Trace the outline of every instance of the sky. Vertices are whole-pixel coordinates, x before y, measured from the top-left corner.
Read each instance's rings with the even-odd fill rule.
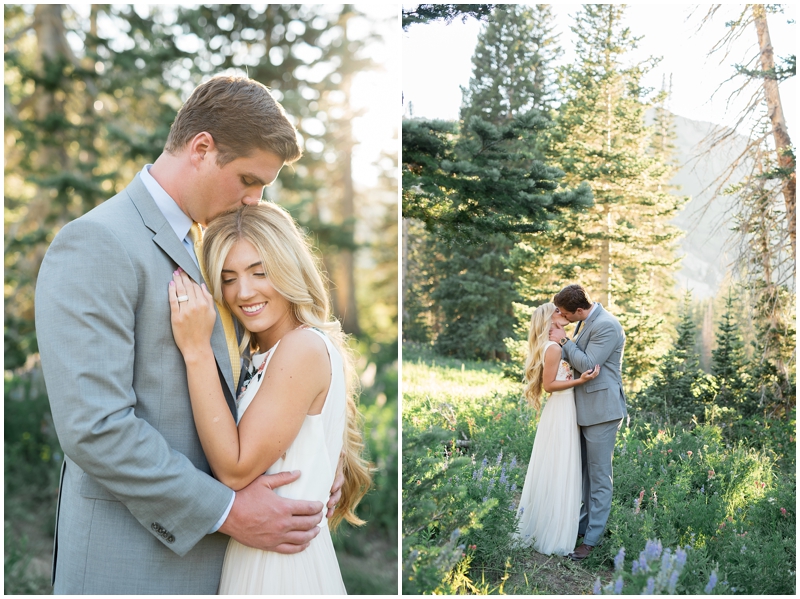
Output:
[[[724,14],[698,32],[697,27],[709,5],[628,4],[626,15],[628,25],[635,36],[643,36],[633,58],[641,59],[652,56],[664,58],[642,83],[660,90],[663,77],[672,75],[672,96],[669,108],[676,114],[692,119],[727,125],[735,123],[738,106],[726,107],[727,98],[736,87],[729,83],[714,95],[717,89],[733,72],[733,63],[743,63],[757,43],[755,29],[743,39],[720,65],[722,55],[707,57],[707,52],[725,33],[724,21],[735,16],[740,5],[724,5]],[[457,19],[450,24],[438,23],[411,26],[403,35],[403,79],[404,111],[408,116],[410,103],[415,117],[457,120],[461,99],[460,86],[468,86],[472,68],[471,59],[482,24],[471,18],[464,23]],[[785,22],[796,17],[796,5],[786,5],[785,15],[770,15],[768,22],[776,57],[796,53],[795,28]],[[571,16],[579,10],[580,4],[555,3],[553,7],[565,54],[561,61],[574,61],[574,34],[568,29],[573,22]],[[796,120],[796,84],[793,78],[781,84],[780,91],[790,137]]]

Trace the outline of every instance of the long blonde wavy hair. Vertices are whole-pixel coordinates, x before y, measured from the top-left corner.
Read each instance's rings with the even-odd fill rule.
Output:
[[[545,303],[535,309],[532,314],[528,338],[528,350],[524,370],[524,380],[526,384],[524,390],[524,395],[529,403],[536,410],[540,409],[541,401],[545,350],[549,339],[549,331],[552,317],[556,309],[555,303]]]
[[[250,242],[259,254],[265,272],[273,286],[290,304],[295,318],[299,323],[324,331],[342,356],[345,375],[346,395],[346,425],[342,449],[344,482],[341,498],[328,525],[334,530],[343,519],[354,525],[365,524],[353,511],[371,485],[371,466],[364,458],[363,417],[358,410],[356,402],[360,389],[353,356],[339,322],[331,314],[329,296],[320,264],[312,252],[310,243],[286,210],[272,203],[263,202],[256,205],[244,206],[216,217],[204,233],[203,256],[207,271],[209,290],[217,302],[224,303],[221,281],[223,264],[231,248],[241,239]],[[239,350],[242,354],[248,347],[257,351],[255,339],[243,326],[244,331]]]

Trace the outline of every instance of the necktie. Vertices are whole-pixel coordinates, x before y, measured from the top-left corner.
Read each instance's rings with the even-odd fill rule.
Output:
[[[576,339],[579,333],[583,321],[579,321],[574,333],[573,334],[573,339]]]
[[[238,385],[241,367],[241,359],[233,319],[229,310],[223,305],[218,302],[216,302],[225,334],[230,359],[233,370],[233,378],[234,388]],[[193,242],[195,254],[202,274],[205,280],[209,281],[204,267],[202,255],[202,244],[203,232],[199,224],[194,222],[189,232],[189,236]]]

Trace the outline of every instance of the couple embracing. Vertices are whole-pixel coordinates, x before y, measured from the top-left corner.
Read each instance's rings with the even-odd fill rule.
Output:
[[[617,432],[627,412],[621,377],[621,367],[625,341],[625,334],[617,319],[596,302],[592,302],[584,288],[579,285],[569,285],[556,294],[552,302],[539,306],[532,314],[525,367],[525,396],[538,411],[543,391],[550,394],[541,415],[518,510],[519,524],[516,536],[524,544],[543,554],[567,555],[574,561],[584,560],[601,541],[611,509],[612,491],[612,458]],[[572,338],[566,336],[563,326],[578,322]],[[576,548],[576,538],[584,541]]]
[[[370,471],[361,454],[363,448],[352,363],[339,322],[332,317],[323,275],[302,232],[283,208],[260,201],[264,187],[274,181],[283,166],[300,158],[297,131],[265,86],[245,77],[215,77],[197,87],[175,118],[162,155],[142,169],[123,191],[60,230],[46,253],[35,289],[37,337],[55,428],[65,455],[59,490],[53,572],[55,594],[343,594],[345,590],[328,529],[343,519],[360,524],[353,510],[369,486]]]

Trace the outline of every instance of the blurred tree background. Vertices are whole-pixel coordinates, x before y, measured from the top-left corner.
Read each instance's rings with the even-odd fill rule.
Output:
[[[245,74],[269,87],[293,120],[303,139],[304,157],[284,171],[265,197],[286,207],[314,237],[329,275],[335,311],[359,351],[363,390],[361,402],[371,460],[376,464],[375,485],[358,511],[369,523],[359,530],[344,525],[335,540],[346,585],[351,594],[397,594],[397,135],[395,111],[400,96],[396,67],[397,7],[356,5],[4,5],[5,103],[4,285],[5,469],[5,593],[50,593],[49,576],[59,466],[62,458],[52,426],[38,359],[33,302],[37,272],[46,249],[59,229],[122,189],[145,164],[154,162],[161,152],[172,120],[182,103],[199,83],[217,73]]]

